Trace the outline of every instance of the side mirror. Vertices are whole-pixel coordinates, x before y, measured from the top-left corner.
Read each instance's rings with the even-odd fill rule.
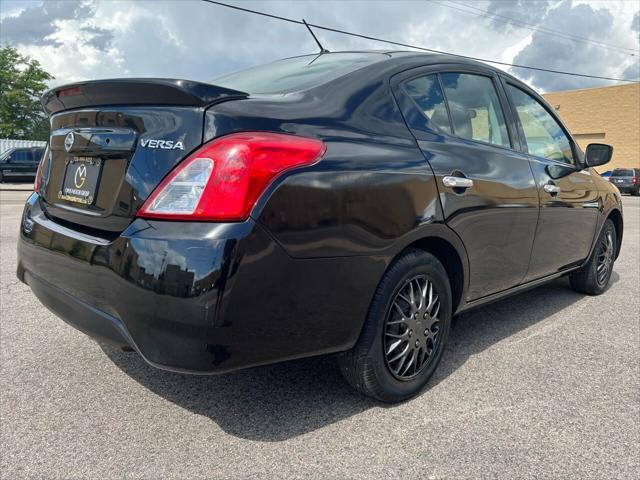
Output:
[[[593,143],[587,146],[585,154],[585,163],[587,167],[594,167],[606,164],[611,160],[613,152],[613,147],[605,144]]]

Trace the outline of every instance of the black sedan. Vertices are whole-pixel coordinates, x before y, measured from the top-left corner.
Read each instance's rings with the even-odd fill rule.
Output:
[[[487,65],[447,56],[409,52],[343,52],[290,58],[202,83],[182,80],[134,79],[85,82],[56,88],[42,98],[51,119],[50,147],[40,167],[34,192],[27,201],[20,230],[18,275],[44,304],[64,320],[97,339],[137,351],[151,365],[174,371],[209,374],[314,355],[336,354],[346,379],[358,390],[383,401],[400,401],[418,393],[440,362],[453,315],[567,274],[577,291],[595,295],[606,291],[622,239],[623,219],[619,192],[590,168],[610,161],[611,147],[594,143],[583,152],[546,102],[522,82]]]

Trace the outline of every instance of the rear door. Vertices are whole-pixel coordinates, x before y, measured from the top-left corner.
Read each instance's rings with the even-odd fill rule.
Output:
[[[403,73],[391,82],[406,120],[436,176],[443,210],[447,224],[456,232],[463,242],[468,254],[470,275],[467,300],[472,300],[513,287],[521,282],[527,271],[538,215],[538,194],[527,156],[520,152],[509,109],[503,109],[506,100],[498,78],[488,69],[464,66],[435,66]]]
[[[540,200],[540,215],[529,268],[525,281],[533,280],[565,269],[580,263],[587,257],[594,237],[600,204],[597,188],[592,176],[598,174],[588,169],[581,169],[579,151],[569,134],[542,99],[524,87],[506,81],[505,86],[521,137],[524,150],[529,154]]]

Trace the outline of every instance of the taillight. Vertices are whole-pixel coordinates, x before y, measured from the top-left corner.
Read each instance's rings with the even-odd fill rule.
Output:
[[[38,164],[38,165],[34,182],[34,192],[38,194],[40,194],[40,178],[41,168],[45,158],[47,157],[49,151],[47,147],[43,156],[40,160]]]
[[[633,176],[635,177],[632,177],[632,183],[635,184],[637,183],[637,177]]]
[[[37,169],[35,178],[34,183],[34,192],[38,194],[40,194],[39,181],[40,172],[41,164],[43,162],[39,162]]]
[[[137,217],[182,220],[212,220],[241,221],[247,218],[256,202],[267,187],[277,176],[292,168],[310,165],[319,160],[326,148],[322,141],[285,134],[262,132],[249,132],[228,135],[208,142],[177,165],[152,193],[137,213]]]
[[[72,88],[68,88],[58,91],[56,96],[60,97],[71,96],[80,95],[81,93],[80,87],[70,87]]]

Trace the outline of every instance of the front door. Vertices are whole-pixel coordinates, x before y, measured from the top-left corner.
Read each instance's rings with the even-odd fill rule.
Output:
[[[405,117],[436,176],[445,220],[461,239],[467,251],[470,275],[466,300],[472,300],[513,287],[522,281],[527,271],[538,217],[538,194],[527,155],[518,151],[517,139],[510,121],[511,112],[501,107],[507,101],[496,77],[491,72],[462,70],[436,71],[430,74],[410,75],[395,87],[396,96],[405,97],[400,103]]]
[[[553,114],[537,99],[530,93],[516,86],[507,83],[506,88],[518,121],[521,134],[526,143],[540,198],[540,216],[529,268],[525,281],[532,280],[560,271],[580,263],[588,256],[595,232],[599,206],[599,197],[592,175],[598,175],[589,169],[584,170],[580,169],[573,141]]]

